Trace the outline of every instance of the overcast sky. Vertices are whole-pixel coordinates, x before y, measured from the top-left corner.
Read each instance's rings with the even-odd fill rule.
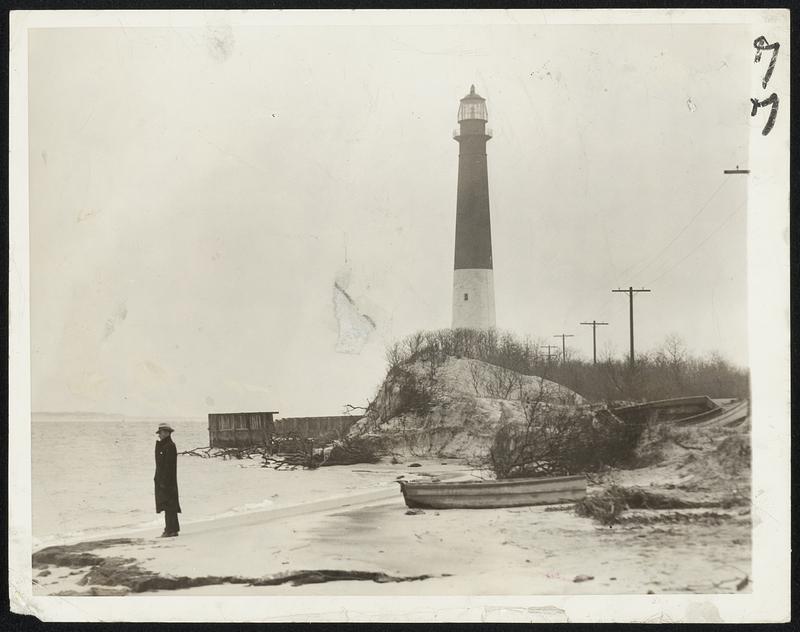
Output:
[[[746,27],[707,24],[663,26],[260,27],[51,29],[31,31],[29,69],[32,409],[101,411],[158,415],[194,415],[213,411],[277,410],[284,416],[340,413],[345,403],[363,404],[381,381],[386,343],[416,330],[448,327],[450,320],[458,145],[451,136],[460,99],[473,83],[486,100],[494,138],[487,144],[498,327],[551,342],[564,331],[576,353],[591,358],[591,329],[577,323],[594,319],[612,323],[598,330],[599,348],[624,357],[628,343],[628,298],[610,289],[632,285],[653,290],[635,297],[636,350],[651,350],[674,332],[698,355],[717,350],[740,367],[747,364],[746,277],[746,177],[722,175],[723,168],[747,167],[752,39]]]

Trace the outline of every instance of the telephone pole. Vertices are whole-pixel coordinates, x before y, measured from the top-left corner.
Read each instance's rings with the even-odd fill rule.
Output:
[[[566,363],[565,341],[566,336],[567,337],[575,337],[571,334],[567,334],[563,333],[562,334],[554,335],[553,337],[559,338],[559,336],[562,340],[562,363]]]
[[[633,297],[634,293],[643,292],[649,292],[652,290],[643,288],[639,289],[635,289],[631,286],[627,289],[615,289],[611,292],[621,292],[628,293],[629,297],[629,307],[630,329],[630,367],[633,368],[635,363],[634,352],[634,332],[633,309]]]
[[[580,325],[591,325],[593,328],[593,364],[596,365],[596,327],[609,324],[606,322],[598,322],[594,320],[591,322],[581,322]]]
[[[541,345],[546,348],[547,348],[547,358],[548,364],[550,361],[552,356],[551,351],[551,349],[557,349],[557,346],[553,345]]]

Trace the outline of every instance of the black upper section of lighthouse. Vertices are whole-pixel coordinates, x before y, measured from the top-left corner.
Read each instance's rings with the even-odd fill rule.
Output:
[[[492,256],[486,145],[491,136],[486,130],[487,114],[485,99],[476,93],[473,85],[468,95],[461,99],[458,117],[460,129],[454,136],[460,145],[458,175],[455,252],[454,269],[492,269]]]

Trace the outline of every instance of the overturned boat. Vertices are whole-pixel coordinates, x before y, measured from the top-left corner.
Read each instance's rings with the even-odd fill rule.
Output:
[[[613,408],[612,413],[622,419],[629,422],[646,423],[660,423],[665,422],[677,426],[696,426],[717,425],[734,426],[743,423],[749,415],[749,404],[747,400],[729,399],[712,399],[706,396],[693,396],[654,401],[628,406]]]
[[[410,508],[446,509],[451,508],[498,508],[549,504],[570,503],[583,499],[586,494],[586,478],[582,475],[570,476],[508,479],[491,481],[428,482],[399,481],[406,505]]]

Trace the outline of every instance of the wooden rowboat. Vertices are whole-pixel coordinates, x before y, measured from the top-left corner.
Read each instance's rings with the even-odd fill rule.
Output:
[[[497,508],[574,502],[586,496],[586,479],[582,474],[573,476],[508,479],[495,481],[435,482],[421,482],[399,481],[406,505],[411,508],[429,508],[436,509],[459,508]]]
[[[720,406],[718,410],[712,415],[703,416],[699,415],[686,419],[679,420],[673,423],[679,426],[693,426],[706,427],[713,426],[724,427],[722,426],[730,427],[739,425],[745,421],[749,414],[749,402],[746,400],[734,402]]]
[[[733,425],[744,420],[749,414],[748,400],[713,400],[705,396],[690,396],[649,402],[612,409],[612,413],[628,422],[647,423],[655,423],[664,422],[678,426],[692,426]]]
[[[718,404],[706,396],[691,396],[653,401],[611,409],[617,417],[629,422],[648,423],[662,422],[679,423],[693,423],[708,419],[718,414],[722,409]]]

